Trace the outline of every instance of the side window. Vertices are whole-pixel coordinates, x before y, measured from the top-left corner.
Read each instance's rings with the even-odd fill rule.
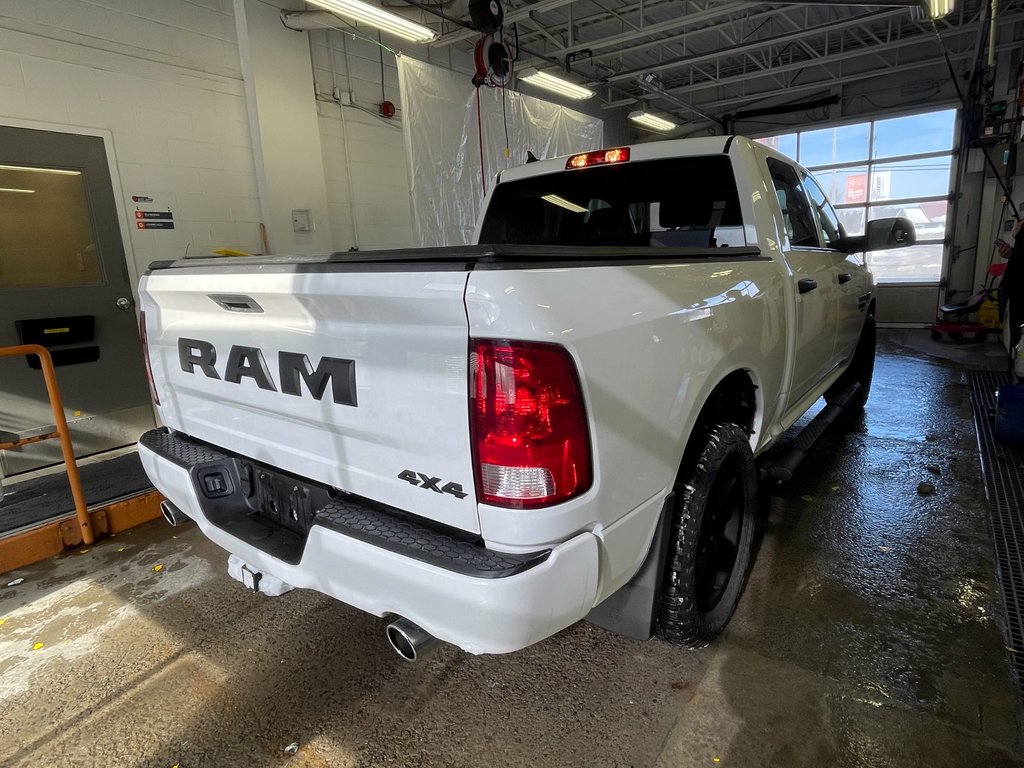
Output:
[[[768,158],[767,163],[783,215],[791,247],[820,247],[818,232],[808,198],[793,167],[774,158]]]
[[[830,248],[838,248],[839,242],[843,236],[842,229],[837,214],[818,183],[812,176],[808,175],[805,179],[805,186],[814,206],[821,231],[823,242]]]

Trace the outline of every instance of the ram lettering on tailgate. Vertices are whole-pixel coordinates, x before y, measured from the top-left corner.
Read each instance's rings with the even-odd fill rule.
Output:
[[[178,356],[181,369],[187,373],[194,374],[197,367],[209,378],[237,384],[244,378],[252,378],[260,389],[302,397],[304,383],[307,391],[314,399],[321,400],[330,384],[333,403],[357,407],[355,371],[355,361],[341,358],[322,357],[314,368],[306,354],[284,351],[278,351],[278,372],[279,390],[267,365],[263,351],[258,347],[231,345],[222,376],[216,369],[217,351],[213,344],[207,341],[181,337],[178,341]]]

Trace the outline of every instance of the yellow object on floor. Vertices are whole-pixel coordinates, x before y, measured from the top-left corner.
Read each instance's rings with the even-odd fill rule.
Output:
[[[980,323],[987,329],[995,329],[999,328],[999,322],[998,299],[989,298],[983,302],[978,311],[978,318]]]

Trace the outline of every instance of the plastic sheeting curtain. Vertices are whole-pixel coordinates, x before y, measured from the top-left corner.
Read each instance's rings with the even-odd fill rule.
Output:
[[[398,59],[406,152],[409,165],[415,242],[423,246],[461,245],[470,243],[486,190],[491,188],[495,176],[500,170],[525,163],[528,149],[541,159],[601,148],[603,141],[603,120],[509,90],[473,86],[468,75],[449,71],[402,56]],[[483,137],[482,153],[478,117]],[[506,145],[510,150],[510,157],[505,156]]]

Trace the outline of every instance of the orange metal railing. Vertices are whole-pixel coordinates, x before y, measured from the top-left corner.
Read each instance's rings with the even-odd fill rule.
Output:
[[[21,346],[0,347],[0,357],[17,357],[34,354],[40,361],[54,421],[56,431],[47,434],[37,435],[11,442],[0,442],[0,450],[12,448],[48,439],[56,438],[60,440],[65,466],[75,505],[76,515],[83,542],[88,545],[94,544],[94,536],[83,492],[59,389],[50,353],[44,347],[37,345],[19,345]]]

